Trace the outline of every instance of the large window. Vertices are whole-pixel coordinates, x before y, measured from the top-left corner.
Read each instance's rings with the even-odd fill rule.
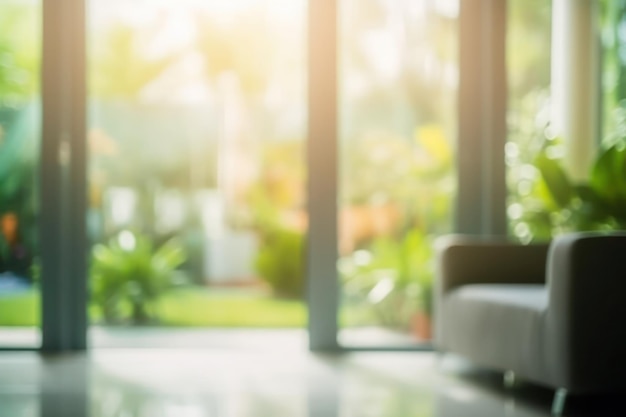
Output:
[[[99,326],[94,329],[95,342],[106,342],[111,325],[158,325],[166,327],[263,327],[296,328],[305,326],[303,245],[306,234],[304,145],[306,132],[305,1],[182,1],[170,2],[93,0],[89,4],[89,169],[90,191],[88,216],[90,236],[93,242],[91,278],[91,321]]]
[[[432,298],[434,238],[452,230],[455,189],[456,98],[458,79],[458,52],[457,30],[459,6],[457,1],[344,0],[340,2],[340,69],[339,73],[340,155],[339,268],[342,298],[340,312],[340,343],[346,346],[408,345],[429,341]]]
[[[568,78],[556,91],[579,91],[589,96],[593,63],[602,61],[602,129],[595,138],[623,137],[623,5],[606,0],[598,10],[603,26],[603,53],[594,56],[592,15],[596,2],[576,10],[584,24],[562,44],[588,71],[555,58],[551,46],[556,17],[552,3],[539,0],[511,0],[504,2],[447,0],[237,0],[233,1],[63,0],[57,5],[29,0],[0,0],[0,302],[0,346],[38,346],[39,311],[44,309],[44,347],[84,347],[84,310],[88,310],[95,346],[115,339],[114,335],[142,336],[139,326],[157,329],[177,327],[303,328],[307,322],[305,298],[316,315],[309,328],[321,347],[413,347],[429,340],[436,237],[457,230],[474,233],[503,232],[505,198],[510,236],[523,242],[549,238],[585,199],[578,195],[565,203],[575,205],[554,210],[549,206],[550,181],[542,181],[537,157],[551,168],[572,146],[553,131],[555,59]],[[504,131],[504,47],[508,73],[507,142]],[[596,111],[590,97],[586,113],[572,106],[569,119]],[[39,309],[38,281],[44,289]],[[589,37],[572,42],[583,30]],[[41,7],[46,36],[42,38]],[[564,37],[568,26],[555,31]]]
[[[36,1],[7,1],[0,1],[0,102],[0,347],[34,347],[40,345],[40,333],[38,329],[40,308],[38,284],[39,275],[38,260],[38,221],[37,182],[39,141],[39,87],[41,15],[40,3]]]

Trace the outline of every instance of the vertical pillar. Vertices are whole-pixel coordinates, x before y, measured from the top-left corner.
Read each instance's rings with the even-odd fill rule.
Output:
[[[43,2],[43,35],[42,90],[43,119],[40,178],[40,231],[42,274],[42,330],[44,351],[60,351],[86,348],[87,313],[86,308],[86,279],[88,243],[86,235],[86,212],[85,81],[85,23],[84,0],[60,0],[53,2]]]
[[[599,122],[598,118],[599,92],[598,64],[600,48],[598,15],[599,0],[553,0],[552,70],[551,76],[552,94],[552,126],[554,134],[563,138],[565,145],[565,168],[574,180],[587,179],[599,138],[597,137]]]
[[[309,218],[308,237],[306,248],[308,291],[310,349],[315,350],[337,349],[339,288],[337,266],[338,252],[338,215],[338,182],[337,69],[337,0],[310,0],[308,18],[308,78],[309,82],[308,95],[308,133],[307,154],[308,178],[308,214]]]
[[[458,160],[458,191],[456,211],[456,232],[468,234],[507,235],[506,204],[506,178],[504,149],[507,131],[506,125],[507,92],[505,51],[506,29],[506,2],[498,0],[462,0],[460,4],[460,28],[459,32],[460,50],[460,70],[458,107],[459,115]]]

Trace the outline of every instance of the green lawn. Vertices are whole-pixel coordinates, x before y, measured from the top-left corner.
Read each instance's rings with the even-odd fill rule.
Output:
[[[162,298],[159,308],[159,314],[162,325],[181,326],[235,327],[304,327],[306,323],[306,310],[303,302],[294,300],[283,300],[268,296],[263,296],[253,293],[243,293],[235,291],[204,289],[183,289],[169,292]]]
[[[40,303],[39,290],[31,290],[10,295],[6,294],[0,295],[0,326],[38,326],[40,319]]]
[[[175,326],[188,327],[192,326],[213,327],[304,327],[306,323],[306,310],[303,302],[292,300],[284,300],[256,293],[231,290],[195,288],[170,290],[161,298],[159,308],[160,324],[166,326]],[[39,325],[40,305],[38,291],[35,290],[13,295],[4,295],[0,297],[0,326],[35,326]],[[91,308],[91,319],[97,319],[97,313]]]
[[[307,311],[303,301],[280,299],[256,292],[241,290],[195,288],[169,290],[160,300],[159,309],[160,325],[165,326],[196,327],[266,327],[270,328],[305,327],[307,322]],[[39,326],[40,307],[39,292],[34,290],[17,294],[0,296],[0,326]],[[343,306],[340,321],[342,327],[376,323],[376,319],[371,310],[362,306]],[[90,317],[93,322],[98,322],[100,318],[99,310],[90,306]]]

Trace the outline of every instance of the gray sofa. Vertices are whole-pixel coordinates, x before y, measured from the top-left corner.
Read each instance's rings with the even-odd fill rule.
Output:
[[[589,394],[593,393],[626,392],[626,233],[615,232],[610,234],[592,233],[576,233],[559,236],[548,245],[520,245],[495,239],[454,235],[441,238],[437,243],[438,263],[435,290],[435,346],[438,351],[460,354],[478,365],[500,371],[511,371],[519,378],[555,389],[560,393]]]

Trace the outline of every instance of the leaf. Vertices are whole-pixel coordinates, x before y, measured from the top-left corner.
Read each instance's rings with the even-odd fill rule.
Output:
[[[537,168],[540,172],[548,190],[553,200],[557,205],[561,209],[568,207],[575,195],[575,190],[565,172],[557,160],[551,159],[546,156],[545,153],[541,153],[536,159],[535,164]]]
[[[126,318],[136,320],[149,318],[154,312],[151,306],[155,301],[165,290],[174,285],[175,269],[185,261],[186,257],[184,248],[177,240],[171,239],[156,249],[151,239],[146,236],[134,233],[135,245],[123,247],[118,238],[112,238],[107,245],[101,244],[95,246],[92,252],[92,299],[102,312],[105,319],[109,321]],[[130,311],[121,309],[125,305],[133,305],[133,315],[129,317]]]
[[[610,202],[607,202],[602,195],[598,194],[596,190],[589,185],[584,184],[576,185],[576,192],[581,201],[581,205],[593,211],[593,218],[595,222],[603,219],[610,215],[611,211],[611,207]]]
[[[613,170],[613,164],[617,150],[615,146],[611,146],[600,153],[593,166],[590,179],[590,186],[597,194],[608,200],[613,200],[615,195],[616,188],[613,182],[615,180]]]
[[[186,260],[186,254],[183,245],[175,239],[171,239],[163,244],[156,252],[153,257],[153,264],[158,267],[170,271],[182,265]]]

